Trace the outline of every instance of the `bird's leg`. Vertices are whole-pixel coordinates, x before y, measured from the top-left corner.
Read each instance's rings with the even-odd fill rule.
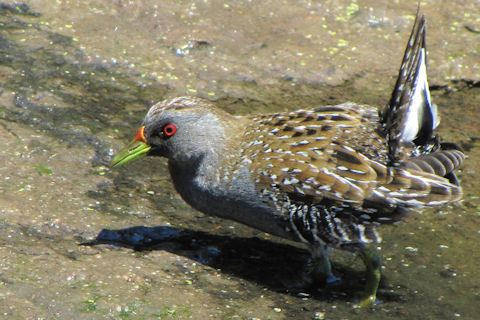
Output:
[[[376,296],[381,276],[381,257],[378,253],[376,249],[364,247],[360,251],[360,256],[365,264],[366,270],[366,284],[363,296],[358,306],[362,308],[374,306],[376,302]]]
[[[316,283],[320,282],[324,282],[328,285],[341,281],[339,280],[341,279],[332,274],[330,259],[330,248],[324,243],[316,242],[311,248],[311,256],[307,263],[306,271],[308,276]]]

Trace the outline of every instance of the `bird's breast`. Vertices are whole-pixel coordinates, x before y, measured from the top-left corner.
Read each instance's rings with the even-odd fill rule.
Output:
[[[249,226],[261,231],[266,232],[284,238],[293,238],[289,231],[288,224],[277,211],[275,208],[262,199],[261,195],[258,194],[254,185],[249,177],[248,168],[242,168],[228,181],[211,179],[211,174],[205,175],[200,169],[194,170],[183,168],[183,169],[170,165],[170,172],[175,188],[182,198],[186,202],[195,209],[208,215],[215,216],[235,221]]]

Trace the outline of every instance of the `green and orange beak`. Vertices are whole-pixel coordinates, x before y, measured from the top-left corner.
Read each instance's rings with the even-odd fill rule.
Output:
[[[137,132],[132,142],[124,148],[117,153],[114,157],[111,162],[111,167],[117,167],[123,165],[132,161],[140,158],[145,155],[149,152],[151,148],[148,144],[146,140],[144,134],[145,128],[143,125]]]

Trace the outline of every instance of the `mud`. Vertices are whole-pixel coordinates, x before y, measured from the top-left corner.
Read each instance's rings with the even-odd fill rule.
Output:
[[[22,3],[0,2],[0,220],[0,319],[364,319],[476,319],[480,296],[480,184],[477,171],[480,137],[479,31],[480,17],[474,1],[459,1],[440,5],[427,1],[421,5],[428,18],[429,72],[433,100],[440,106],[442,136],[463,146],[469,157],[460,175],[465,195],[461,204],[412,215],[403,225],[383,227],[384,273],[379,298],[384,302],[371,311],[353,310],[353,302],[363,286],[363,268],[360,259],[342,252],[334,252],[334,272],[344,279],[339,286],[328,288],[299,288],[300,272],[307,254],[301,247],[231,222],[207,217],[189,208],[174,192],[163,160],[149,158],[112,172],[108,167],[113,153],[130,140],[148,107],[159,100],[185,93],[214,100],[223,108],[235,114],[269,112],[350,101],[382,106],[387,102],[416,10],[416,1],[394,4],[387,1],[325,1],[318,3],[292,1],[232,2],[120,1],[36,1]]]

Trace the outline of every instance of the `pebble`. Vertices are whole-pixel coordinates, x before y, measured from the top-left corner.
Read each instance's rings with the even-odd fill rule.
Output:
[[[321,320],[325,319],[325,312],[321,311],[317,311],[319,312],[315,312],[314,319],[315,320]]]

